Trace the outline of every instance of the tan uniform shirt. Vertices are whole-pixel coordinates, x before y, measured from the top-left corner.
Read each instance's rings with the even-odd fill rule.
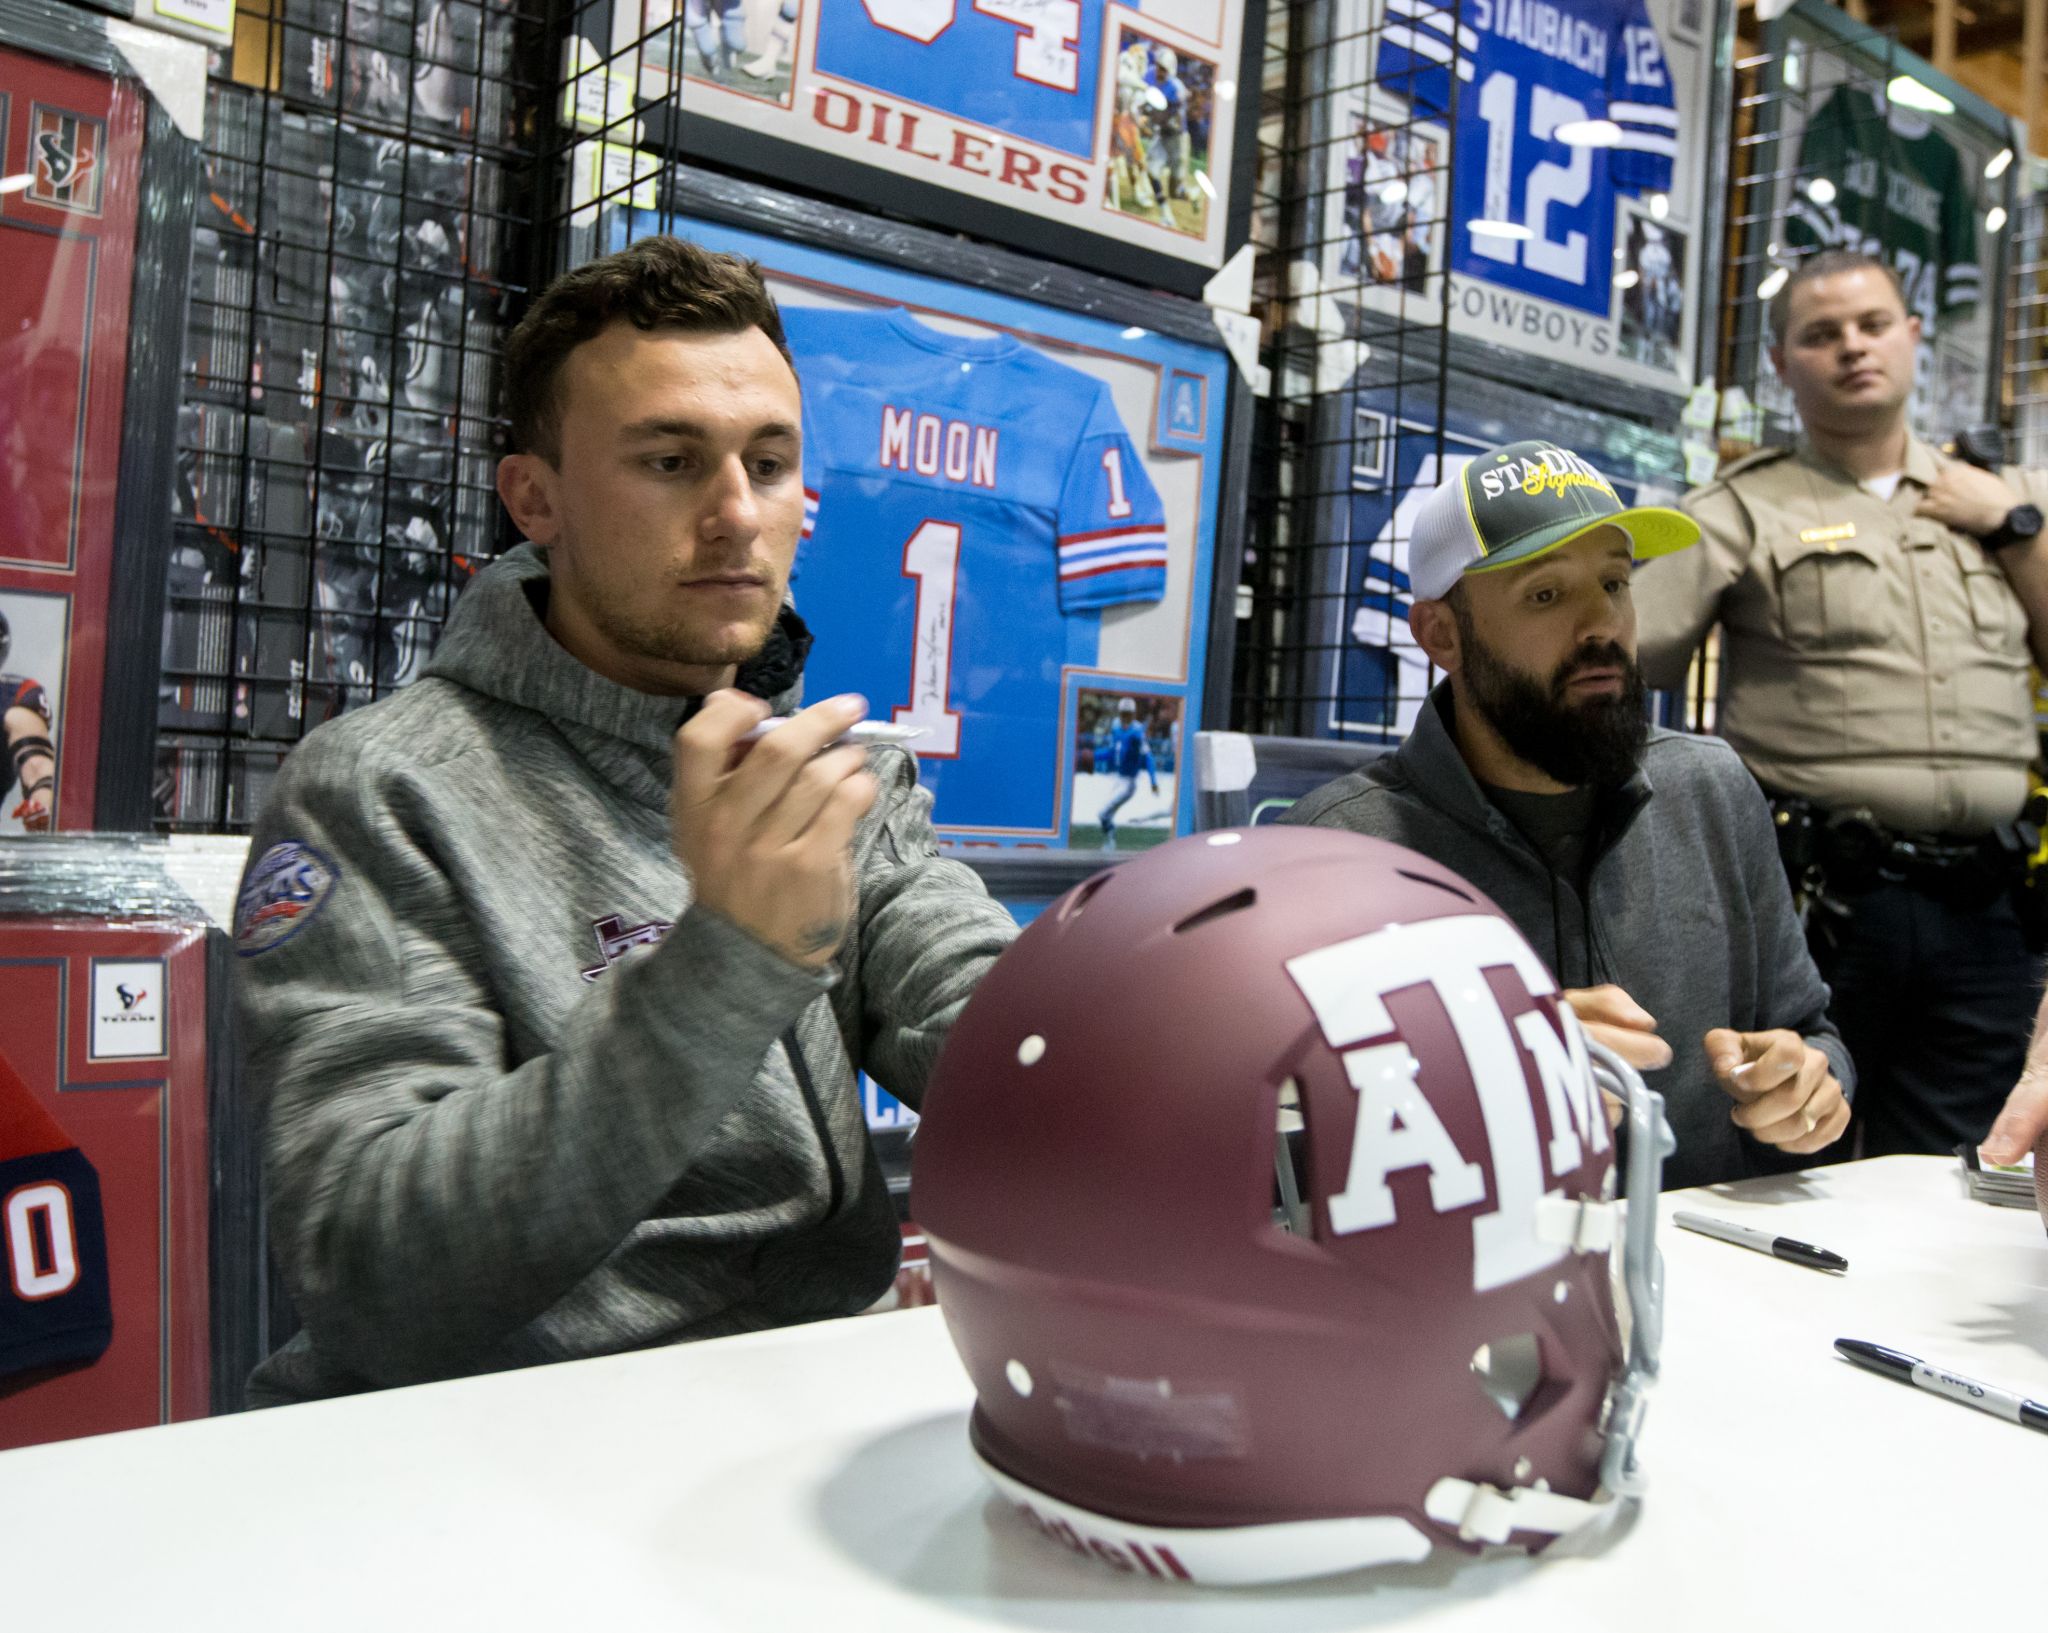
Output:
[[[2024,801],[2036,746],[2025,613],[2001,568],[1975,541],[1913,511],[1946,457],[1914,438],[1897,491],[1887,502],[1801,447],[1751,455],[1681,502],[1704,530],[1700,544],[1643,566],[1633,580],[1641,661],[1651,686],[1682,687],[1690,656],[1717,620],[1723,625],[1719,729],[1766,788],[1805,797],[1830,810],[1866,806],[1888,825],[1914,832],[1975,835],[2016,817]],[[2038,504],[2048,492],[2048,473],[2006,469],[2007,482]]]

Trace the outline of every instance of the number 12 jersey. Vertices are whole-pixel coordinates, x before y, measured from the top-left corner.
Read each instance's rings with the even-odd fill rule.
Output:
[[[1165,591],[1168,542],[1163,507],[1105,383],[1006,336],[971,338],[930,329],[901,310],[879,312],[785,306],[782,316],[804,391],[806,523],[792,587],[797,607],[817,638],[807,669],[807,693],[862,692],[874,716],[925,729],[912,747],[942,830],[1050,834],[1058,828],[1064,668],[1096,666],[1101,607],[1160,600]]]
[[[1671,186],[1679,126],[1669,66],[1642,0],[1467,0],[1461,13],[1431,0],[1387,0],[1376,65],[1378,89],[1408,98],[1420,116],[1446,118],[1453,104],[1452,75],[1457,77],[1458,162],[1453,182],[1451,266],[1463,275],[1606,317],[1612,302],[1615,195],[1663,192]],[[1605,148],[1561,141],[1557,133],[1601,119],[1616,126]],[[1470,229],[1474,220],[1525,230],[1526,238]]]

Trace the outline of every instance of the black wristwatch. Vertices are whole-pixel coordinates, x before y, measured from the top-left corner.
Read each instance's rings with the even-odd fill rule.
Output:
[[[1980,539],[1981,546],[1988,552],[1995,552],[2014,545],[2031,541],[2043,531],[2044,515],[2040,508],[2030,503],[2021,503],[2011,509],[1998,527]]]

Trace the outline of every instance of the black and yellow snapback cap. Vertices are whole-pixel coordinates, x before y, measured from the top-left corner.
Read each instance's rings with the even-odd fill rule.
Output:
[[[1533,560],[1601,526],[1615,525],[1630,537],[1634,559],[1641,561],[1682,549],[1700,539],[1699,526],[1682,512],[1658,506],[1625,507],[1607,478],[1581,456],[1544,439],[1510,443],[1475,457],[1441,485],[1417,509],[1409,543],[1409,576],[1417,599],[1441,599],[1464,573],[1490,570]]]

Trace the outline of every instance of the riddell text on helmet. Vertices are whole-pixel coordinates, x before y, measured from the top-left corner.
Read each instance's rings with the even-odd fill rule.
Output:
[[[1115,1542],[1084,1534],[1065,1517],[1048,1518],[1028,1502],[1012,1499],[1015,1510],[1036,1530],[1074,1552],[1100,1560],[1121,1572],[1146,1574],[1160,1579],[1194,1581],[1194,1576],[1167,1546],[1157,1543],[1141,1544],[1128,1538]]]
[[[1459,1150],[1416,1078],[1421,1067],[1405,1042],[1384,1040],[1397,1029],[1384,1001],[1389,995],[1425,982],[1433,988],[1455,1032],[1478,1094],[1495,1176],[1495,1208],[1473,1219],[1474,1291],[1486,1291],[1534,1274],[1564,1257],[1568,1248],[1536,1233],[1537,1205],[1550,1180],[1578,1171],[1587,1151],[1604,1151],[1610,1142],[1582,1031],[1566,1008],[1562,1038],[1540,1011],[1524,1013],[1511,1025],[1484,979],[1487,968],[1512,967],[1533,999],[1557,992],[1548,972],[1509,922],[1493,915],[1459,915],[1388,927],[1293,958],[1286,966],[1359,1095],[1347,1183],[1328,1203],[1330,1226],[1339,1235],[1394,1225],[1397,1208],[1387,1175],[1426,1164],[1432,1203],[1439,1214],[1479,1205],[1487,1198],[1484,1168]],[[1552,1132],[1546,1156],[1526,1089],[1520,1051],[1526,1050],[1542,1085]]]

